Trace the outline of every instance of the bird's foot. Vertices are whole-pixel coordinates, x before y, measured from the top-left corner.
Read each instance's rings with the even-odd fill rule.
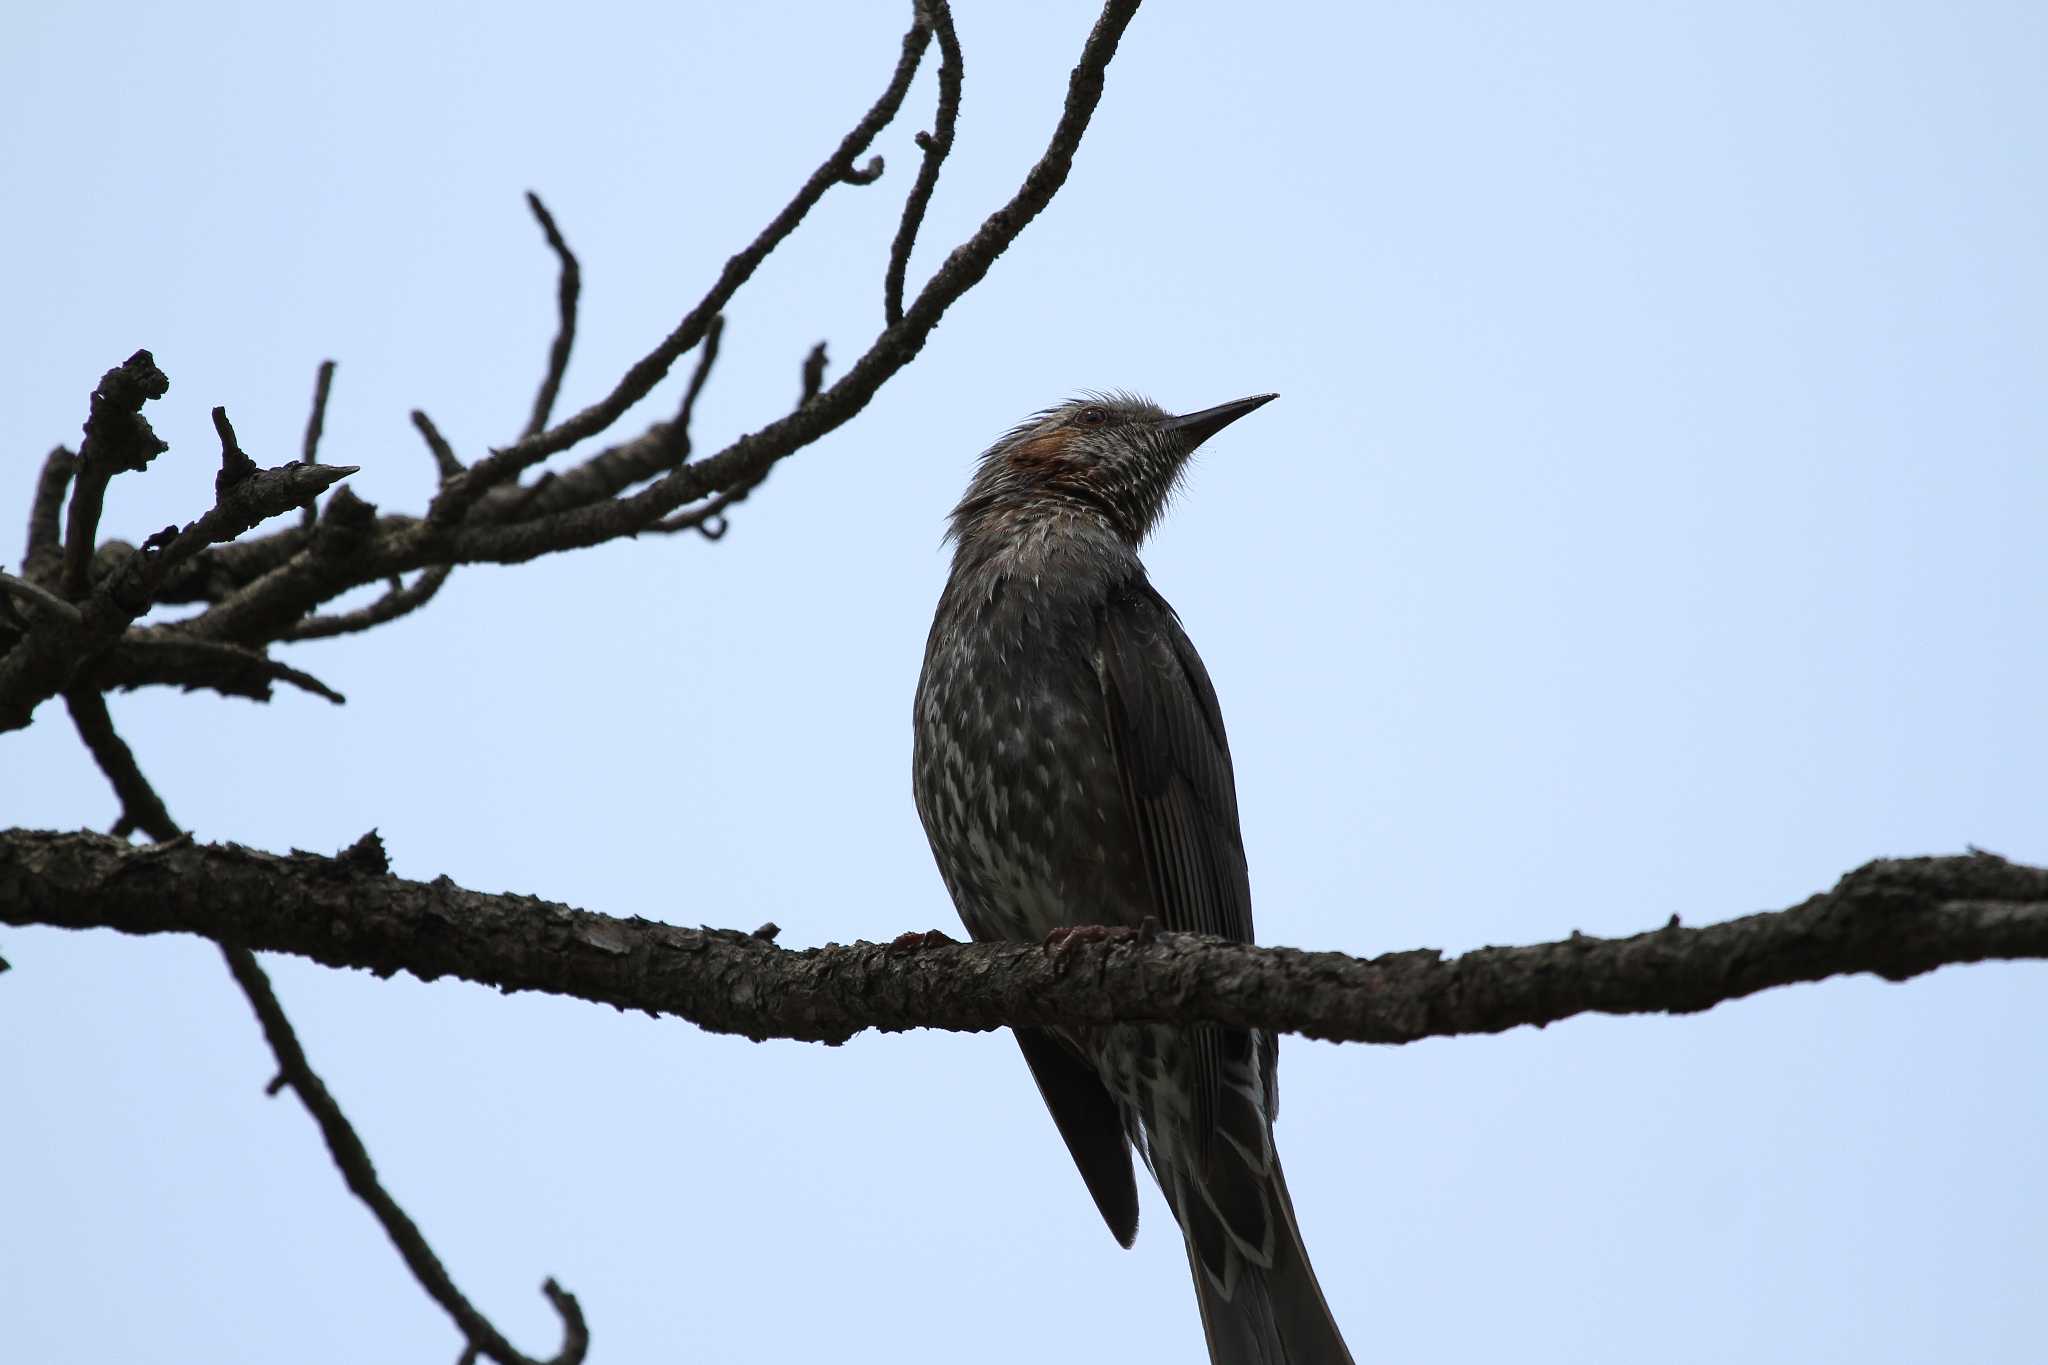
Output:
[[[1045,947],[1058,951],[1079,943],[1102,942],[1131,937],[1136,931],[1126,927],[1096,925],[1057,926],[1047,934],[1043,942]]]

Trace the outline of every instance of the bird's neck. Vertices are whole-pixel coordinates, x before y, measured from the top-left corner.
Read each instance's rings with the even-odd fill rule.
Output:
[[[1103,515],[1087,505],[1049,498],[1024,502],[991,505],[956,523],[957,540],[952,576],[1049,578],[1083,580],[1106,576],[1121,576],[1140,567],[1135,546]]]

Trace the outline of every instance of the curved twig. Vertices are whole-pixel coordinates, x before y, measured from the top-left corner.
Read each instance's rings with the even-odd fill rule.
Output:
[[[521,439],[529,439],[545,429],[559,392],[571,354],[576,330],[578,297],[580,290],[580,264],[560,232],[552,215],[536,193],[528,190],[526,200],[559,262],[558,297],[558,329],[551,345],[547,367],[537,393],[529,420],[523,429]]]
[[[951,304],[985,277],[994,262],[1059,190],[1102,95],[1104,77],[1138,0],[1107,0],[1070,76],[1064,108],[1041,155],[1015,193],[949,256],[906,308],[902,322],[883,330],[847,372],[800,409],[746,435],[704,460],[675,467],[632,494],[558,506],[577,495],[536,495],[530,507],[510,506],[514,515],[435,520],[388,515],[365,529],[358,545],[315,562],[308,545],[285,563],[221,598],[184,625],[200,637],[247,641],[277,637],[295,620],[353,587],[438,564],[513,563],[640,533],[671,514],[753,483],[773,464],[851,420],[888,380],[915,358]],[[905,39],[904,57],[885,96],[755,244],[729,263],[720,283],[655,352],[644,358],[608,398],[492,459],[525,466],[614,421],[711,322],[704,305],[722,301],[753,267],[758,250],[781,239],[814,195],[829,187],[831,169],[890,112],[929,37],[921,22]],[[442,491],[465,505],[485,493],[475,480],[463,479]],[[632,444],[639,455],[660,444],[652,431]]]
[[[379,1181],[365,1145],[312,1066],[253,951],[239,942],[223,941],[220,946],[230,971],[248,999],[278,1063],[278,1076],[265,1090],[272,1095],[288,1084],[314,1118],[348,1188],[369,1207],[421,1286],[453,1319],[467,1342],[466,1355],[479,1351],[503,1365],[541,1365],[515,1350],[498,1329],[463,1296],[417,1226]],[[101,694],[75,691],[65,696],[81,737],[123,804],[110,844],[120,849],[132,869],[140,859],[176,858],[191,846],[114,728]],[[564,1322],[564,1345],[545,1365],[580,1365],[588,1351],[589,1331],[577,1300],[550,1278],[542,1289]],[[381,875],[389,869],[374,832],[334,860],[336,865],[367,875]],[[124,837],[137,828],[158,842],[148,850],[129,849]]]
[[[310,673],[272,658],[258,648],[188,638],[174,624],[130,630],[96,661],[81,670],[75,685],[100,690],[130,690],[147,686],[176,686],[189,691],[202,689],[261,702],[270,701],[273,683],[285,683],[339,705],[347,698]]]
[[[938,76],[938,97],[933,131],[916,136],[924,157],[906,201],[897,233],[891,247],[884,282],[884,323],[893,326],[902,320],[904,286],[909,260],[941,170],[941,166],[952,148],[960,105],[963,70],[962,58],[947,0],[920,0],[920,6],[942,52]]]
[[[551,427],[474,463],[466,475],[436,496],[428,520],[442,526],[456,521],[489,488],[608,427],[652,390],[679,357],[701,341],[706,328],[765,259],[799,225],[812,207],[838,182],[862,183],[880,174],[880,157],[872,160],[868,173],[856,172],[853,161],[895,117],[930,38],[920,21],[905,34],[897,65],[881,96],[762,232],[726,264],[715,283],[663,341],[631,367],[605,398]]]
[[[61,524],[65,496],[77,467],[77,457],[62,445],[50,450],[39,473],[32,499],[23,558],[23,572],[32,579],[47,579],[61,554]]]
[[[498,1329],[464,1297],[414,1222],[382,1186],[366,1148],[341,1109],[311,1067],[291,1025],[253,953],[243,946],[222,944],[229,969],[248,998],[279,1065],[279,1073],[312,1114],[350,1191],[369,1207],[420,1285],[453,1319],[468,1345],[503,1365],[536,1365],[510,1344]],[[588,1352],[589,1331],[577,1299],[549,1278],[542,1288],[563,1321],[564,1344],[547,1365],[578,1365]]]
[[[515,516],[526,518],[607,500],[625,489],[673,469],[685,461],[693,449],[691,433],[695,405],[718,358],[724,327],[723,315],[714,317],[708,326],[676,416],[633,439],[608,448],[559,473],[545,474],[517,498]]]
[[[145,402],[164,396],[170,383],[147,350],[141,350],[107,372],[93,392],[65,527],[63,585],[65,594],[75,599],[84,594],[106,488],[115,473],[142,470],[167,447],[140,413]]]
[[[386,594],[370,605],[354,611],[331,615],[311,614],[288,628],[280,638],[292,642],[335,637],[357,633],[408,615],[429,603],[446,582],[453,570],[448,566],[436,566],[422,571],[409,586],[394,577]]]
[[[76,606],[33,582],[0,571],[0,592],[73,624],[82,622],[82,614]]]
[[[322,362],[317,372],[315,392],[302,444],[301,463],[311,465],[316,463],[319,445],[324,431],[325,416],[337,362],[330,359]],[[301,526],[310,529],[315,523],[318,515],[316,504],[310,500],[302,510]]]

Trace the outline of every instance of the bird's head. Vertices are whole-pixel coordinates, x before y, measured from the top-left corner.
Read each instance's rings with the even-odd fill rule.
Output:
[[[985,453],[965,496],[953,512],[951,535],[963,541],[1013,533],[1050,515],[1069,514],[1098,518],[1135,548],[1155,524],[1193,451],[1215,433],[1278,395],[1261,394],[1183,415],[1170,414],[1148,399],[1127,393],[1090,393],[1039,413],[1014,428]]]

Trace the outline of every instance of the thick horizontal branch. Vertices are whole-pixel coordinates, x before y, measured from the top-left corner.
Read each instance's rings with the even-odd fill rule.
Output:
[[[689,1020],[716,1032],[838,1042],[866,1028],[976,1030],[1018,1025],[1087,1025],[1122,1020],[1213,1021],[1346,1041],[1395,1043],[1545,1024],[1585,1013],[1689,1013],[1776,986],[1865,971],[1898,981],[1948,964],[2048,956],[2048,873],[1985,854],[1872,862],[1797,907],[1693,929],[1672,925],[1632,937],[1481,949],[1450,960],[1429,949],[1373,958],[1237,945],[1188,935],[1123,933],[1059,944],[959,944],[920,934],[902,942],[784,951],[765,935],[619,919],[525,896],[491,894],[391,877],[374,836],[337,858],[178,842],[139,850],[106,836],[15,830],[0,833],[0,922],[141,933],[181,932],[376,973],[458,977],[505,990],[538,990]]]

